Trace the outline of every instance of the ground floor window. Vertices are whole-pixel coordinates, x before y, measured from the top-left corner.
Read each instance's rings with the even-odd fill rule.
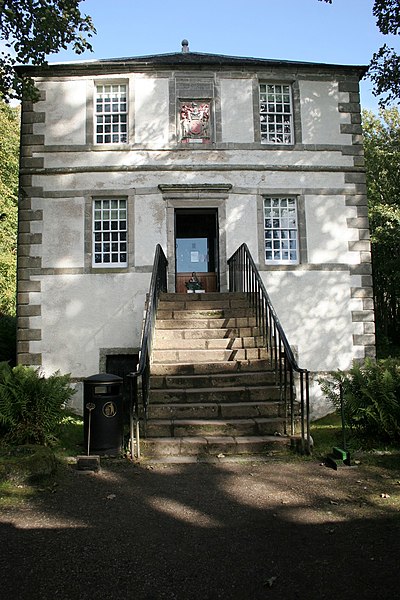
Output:
[[[297,264],[299,261],[299,241],[298,228],[297,203],[295,197],[269,197],[264,199],[264,223],[265,245],[265,262],[272,264]]]
[[[128,263],[127,258],[127,200],[118,198],[102,198],[93,200],[93,258],[92,263],[94,267],[126,267]]]

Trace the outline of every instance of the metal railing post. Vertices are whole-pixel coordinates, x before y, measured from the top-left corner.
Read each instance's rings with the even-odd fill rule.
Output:
[[[294,373],[299,373],[300,399],[301,440],[302,452],[311,453],[310,420],[309,371],[299,367],[292,351],[257,268],[246,244],[242,244],[228,261],[230,290],[245,292],[256,317],[256,322],[269,354],[270,363],[275,371],[275,376],[279,383],[281,390],[281,395],[285,402],[285,415],[288,407],[288,399],[290,403],[291,435],[295,434],[295,425],[294,402],[295,398],[294,379]]]
[[[149,392],[150,360],[158,301],[160,293],[167,291],[167,270],[168,262],[159,243],[156,248],[144,320],[139,355],[139,362],[137,366],[137,371],[129,374],[130,382],[130,440],[131,458],[134,459],[134,437],[136,440],[136,458],[140,458],[140,442],[138,381],[139,377],[141,381],[142,399],[144,423],[146,427]]]

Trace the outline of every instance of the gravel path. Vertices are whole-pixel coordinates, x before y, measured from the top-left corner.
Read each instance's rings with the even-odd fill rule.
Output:
[[[312,461],[272,461],[268,462],[219,462],[215,464],[179,464],[132,465],[121,461],[103,461],[100,473],[87,473],[68,468],[55,493],[43,492],[39,498],[17,509],[3,511],[0,516],[0,600],[117,600],[178,600],[251,599],[308,600],[321,599],[382,600],[398,597],[400,586],[400,485],[390,472],[361,466],[341,468],[336,472]]]

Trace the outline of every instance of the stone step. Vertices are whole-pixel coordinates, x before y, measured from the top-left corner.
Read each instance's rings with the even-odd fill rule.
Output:
[[[226,328],[186,329],[155,329],[155,335],[154,339],[156,344],[159,340],[184,339],[217,339],[243,337],[260,337],[260,332],[258,327],[241,327],[239,328]]]
[[[232,402],[226,403],[222,402],[196,403],[177,404],[171,403],[166,405],[162,404],[150,404],[149,409],[149,419],[221,419],[244,418],[269,417],[278,417],[283,418],[285,415],[285,409],[282,403],[274,401],[268,402]]]
[[[285,419],[277,417],[255,417],[253,418],[219,419],[148,419],[146,426],[146,438],[155,437],[216,436],[220,437],[229,436],[273,435],[277,433],[283,434],[285,427]]]
[[[200,459],[205,459],[215,457],[255,455],[265,455],[290,447],[291,438],[287,436],[233,436],[229,437],[204,436],[194,437],[182,437],[176,438],[166,437],[141,439],[141,447],[143,454],[146,458],[161,458],[174,457],[178,460],[193,457]]]
[[[142,442],[142,451],[146,457],[194,457],[228,455],[259,454],[290,444],[290,438],[285,435],[286,408],[280,400],[280,390],[275,381],[275,375],[268,360],[268,355],[245,294],[210,294],[162,294],[159,301],[152,358],[148,415],[145,431],[146,437]]]
[[[226,319],[235,318],[252,317],[254,313],[253,313],[252,309],[248,308],[239,308],[233,309],[229,308],[199,309],[193,310],[189,309],[183,310],[162,310],[158,309],[157,314],[157,321],[168,320],[172,319],[176,320],[217,319]]]
[[[150,389],[150,404],[182,403],[221,402],[260,402],[280,399],[280,390],[278,386],[256,386],[252,387],[224,387],[198,388],[192,387],[173,389]],[[188,386],[192,383],[189,379]]]
[[[194,300],[190,298],[194,295],[189,295],[190,299],[186,296],[184,300],[172,300],[168,301],[164,300],[160,300],[158,304],[158,310],[199,310],[214,309],[218,310],[223,309],[250,308],[247,298],[230,298],[214,300],[204,299],[199,301],[197,296]]]
[[[247,300],[247,296],[246,293],[238,292],[209,292],[207,293],[195,294],[179,293],[161,293],[158,301],[176,302],[200,302],[219,301],[243,300]]]
[[[167,376],[151,374],[150,385],[151,390],[163,388],[177,389],[182,388],[186,389],[190,386],[195,389],[206,388],[232,387],[237,386],[242,387],[247,386],[274,385],[276,378],[274,371],[265,369],[267,370],[256,372],[258,371],[207,374],[203,375],[173,375]]]
[[[195,363],[201,362],[208,363],[258,359],[267,359],[267,352],[265,348],[245,348],[243,349],[207,349],[203,350],[189,349],[184,349],[162,350],[154,349],[152,354],[153,360],[153,365],[159,363],[182,363],[188,361]]]
[[[270,362],[266,359],[251,360],[221,361],[214,363],[199,363],[187,362],[164,364],[166,363],[153,363],[151,367],[151,375],[159,376],[192,375],[211,375],[229,373],[236,374],[239,372],[254,372],[270,370]]]
[[[254,327],[256,326],[256,321],[255,317],[231,317],[229,318],[207,318],[185,319],[164,319],[156,321],[156,330],[163,329],[200,329],[231,328]]]
[[[259,337],[247,337],[211,338],[179,339],[181,338],[169,339],[156,339],[153,348],[156,350],[163,350],[184,349],[188,350],[207,349],[241,349],[262,347],[263,343],[263,339],[260,335]]]

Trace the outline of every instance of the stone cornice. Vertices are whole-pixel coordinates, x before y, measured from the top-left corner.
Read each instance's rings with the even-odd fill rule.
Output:
[[[321,172],[344,173],[357,173],[364,174],[366,169],[362,166],[358,167],[348,166],[290,165],[237,164],[225,165],[218,164],[174,165],[163,165],[156,164],[150,165],[85,166],[44,168],[25,168],[21,169],[21,174],[40,175],[57,175],[86,173],[133,172],[174,172],[179,171],[194,172],[198,171],[203,172],[225,172],[246,171],[250,172],[254,171],[263,172]]]

